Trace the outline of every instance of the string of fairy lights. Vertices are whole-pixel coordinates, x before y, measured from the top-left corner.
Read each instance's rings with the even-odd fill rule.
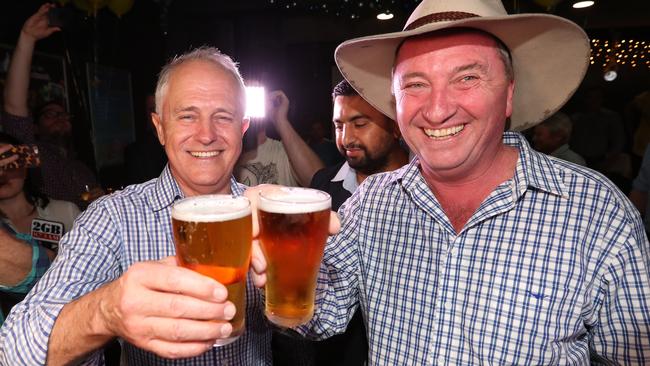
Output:
[[[340,17],[347,17],[351,19],[358,19],[367,16],[371,14],[375,15],[379,12],[404,12],[408,14],[418,5],[421,0],[321,0],[268,0],[268,4],[279,9],[302,11],[324,14]]]
[[[591,48],[590,63],[593,65],[601,65],[604,69],[614,65],[629,66],[633,68],[644,66],[650,68],[650,43],[644,40],[632,39],[623,39],[619,41],[612,41],[604,39],[591,39]]]

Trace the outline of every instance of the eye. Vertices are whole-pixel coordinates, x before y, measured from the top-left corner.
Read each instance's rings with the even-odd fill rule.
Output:
[[[480,79],[475,75],[466,75],[464,76],[463,76],[458,80],[462,83],[470,83]]]
[[[365,127],[368,123],[368,121],[366,120],[358,120],[354,122],[354,126],[357,128],[361,128]]]
[[[186,121],[190,121],[194,120],[194,116],[190,114],[182,114],[178,116],[178,119],[181,120]]]
[[[228,115],[219,115],[215,117],[216,121],[222,123],[230,123],[234,122],[234,118],[232,116]]]
[[[335,123],[334,126],[336,130],[342,130],[343,128],[343,124],[341,123]]]
[[[424,88],[426,85],[424,83],[420,82],[409,82],[405,84],[403,88],[406,89],[415,89]]]

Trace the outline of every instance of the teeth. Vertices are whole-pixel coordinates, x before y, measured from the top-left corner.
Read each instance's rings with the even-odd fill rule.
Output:
[[[424,129],[425,134],[430,137],[437,138],[442,138],[450,136],[457,134],[464,129],[464,125],[459,125],[454,127],[439,129]]]
[[[190,153],[192,156],[201,158],[214,157],[220,154],[219,153],[218,151],[204,151],[206,152],[200,151],[196,151],[198,152],[190,152]]]

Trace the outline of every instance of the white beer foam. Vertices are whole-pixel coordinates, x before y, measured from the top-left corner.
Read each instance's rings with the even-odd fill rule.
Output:
[[[240,218],[249,215],[251,211],[250,203],[248,199],[244,197],[233,197],[229,195],[202,195],[183,199],[175,203],[172,208],[171,213],[174,219],[190,222],[218,222],[232,220]]]
[[[314,212],[331,209],[331,197],[325,192],[316,189],[293,187],[283,187],[274,190],[261,192],[258,205],[259,209],[267,212],[287,214],[293,214]]]

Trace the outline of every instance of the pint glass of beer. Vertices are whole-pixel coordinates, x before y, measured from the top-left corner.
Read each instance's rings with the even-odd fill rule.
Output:
[[[313,317],[316,282],[328,233],[331,202],[331,197],[326,193],[315,189],[282,187],[273,190],[260,192],[258,207],[260,228],[259,235],[261,246],[268,263],[267,273],[265,313],[268,319],[275,324],[284,327],[294,327],[305,323]]]
[[[233,342],[244,332],[245,326],[246,282],[251,253],[252,233],[251,207],[248,199],[244,197],[233,197],[229,195],[205,195],[187,198],[176,202],[172,208],[172,221],[177,261],[179,265],[210,277],[226,286],[228,293],[228,299],[236,306],[236,314],[231,321],[233,331],[230,338],[218,340],[215,346],[222,346]]]

